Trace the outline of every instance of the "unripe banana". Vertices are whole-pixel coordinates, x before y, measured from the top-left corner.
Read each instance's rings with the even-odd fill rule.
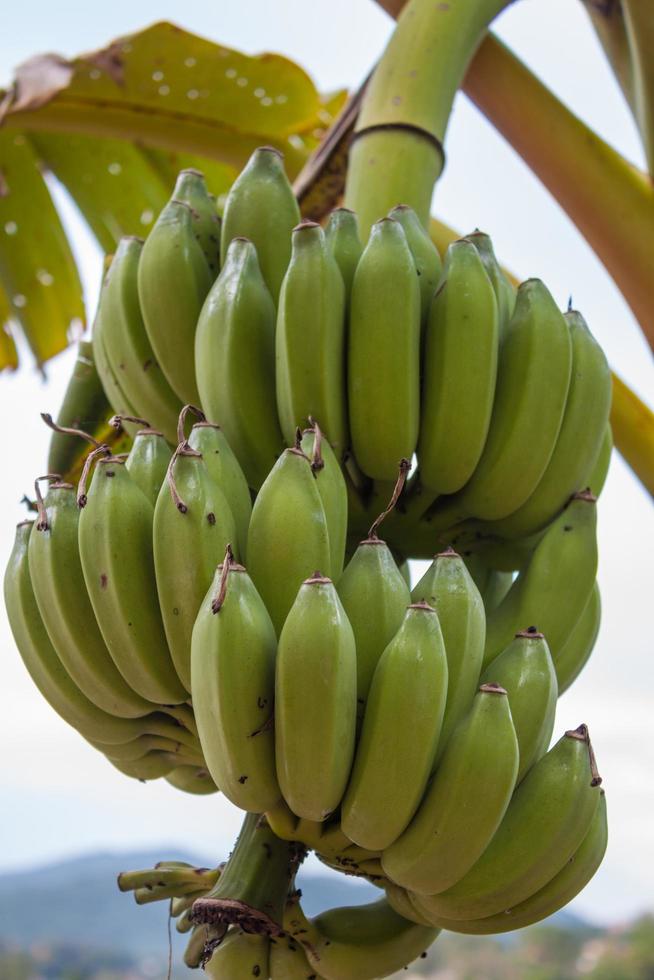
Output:
[[[353,630],[356,643],[357,681],[357,714],[362,719],[374,672],[380,657],[401,625],[407,606],[411,600],[409,589],[386,543],[375,536],[362,541],[344,571],[337,585],[338,593]]]
[[[331,909],[310,920],[305,917],[298,903],[289,916],[287,930],[293,938],[303,944],[308,961],[325,980],[369,980],[387,976],[407,966],[418,957],[423,955],[436,938],[440,930],[408,921],[393,910],[386,899],[382,898],[376,902],[364,905]]]
[[[382,854],[382,868],[391,880],[419,894],[433,894],[449,888],[466,875],[484,852],[495,834],[510,802],[518,769],[518,745],[506,691],[497,684],[485,684],[480,687],[469,712],[459,723],[447,744],[440,765],[414,818],[402,835]]]
[[[516,784],[520,783],[535,762],[543,756],[548,749],[554,725],[558,688],[555,670],[545,637],[533,627],[518,633],[513,641],[492,663],[481,678],[482,683],[496,682],[506,689],[519,748],[519,765]]]
[[[317,223],[304,221],[293,230],[291,259],[283,281],[279,298],[276,333],[276,384],[278,413],[284,437],[289,444],[293,441],[296,429],[309,417],[316,417],[339,458],[343,456],[348,444],[345,365],[345,302],[343,281],[337,264],[326,244],[322,228]]]
[[[123,761],[107,757],[107,761],[122,774],[143,782],[162,778],[174,770],[179,764],[178,758],[170,753],[158,752],[149,753],[141,759],[133,761]]]
[[[371,850],[381,851],[392,844],[406,828],[418,807],[432,769],[439,741],[448,688],[447,657],[438,618],[433,608],[425,602],[409,605],[401,627],[383,653],[376,667],[366,705],[362,730],[355,756],[353,769],[341,807],[341,825],[344,832],[354,843]]]
[[[331,210],[325,229],[325,237],[328,249],[333,256],[339,268],[344,284],[346,314],[349,310],[352,284],[357,265],[361,256],[363,249],[359,236],[357,222],[355,213],[348,208],[342,207]]]
[[[213,578],[214,572],[228,545],[236,543],[236,530],[232,513],[224,493],[210,477],[202,456],[182,442],[171,458],[166,482],[162,486],[154,509],[153,534],[156,589],[170,655],[180,680],[187,691],[191,692],[191,638],[196,616]]]
[[[463,240],[451,243],[446,254],[442,280],[429,308],[426,328],[420,437],[417,445],[421,484],[434,494],[449,494],[458,490],[470,479],[482,455],[490,424],[496,385],[498,353],[498,315],[496,298],[478,252],[470,242]]]
[[[184,765],[174,769],[164,777],[174,788],[196,795],[206,795],[218,792],[218,788],[212,780],[207,768]]]
[[[501,602],[507,594],[513,583],[513,572],[509,571],[503,571],[496,569],[490,569],[488,581],[482,596],[487,617]]]
[[[202,407],[209,418],[217,420],[223,428],[251,486],[256,489],[260,487],[283,449],[284,444],[278,420],[275,387],[275,307],[261,273],[254,244],[243,238],[235,238],[228,247],[221,273],[207,297],[199,318],[195,340],[195,368]]]
[[[194,235],[205,257],[212,281],[216,278],[220,269],[220,248],[221,220],[217,213],[215,197],[208,192],[204,175],[199,171],[192,168],[180,170],[171,199],[185,203],[190,207]]]
[[[214,950],[204,966],[205,973],[214,980],[250,980],[254,977],[269,978],[269,951],[270,941],[269,937],[244,932],[240,929],[234,928],[229,930],[226,936]]]
[[[295,815],[311,820],[322,821],[338,806],[346,787],[354,753],[356,714],[356,652],[353,632],[332,582],[317,573],[303,583],[281,631],[277,656],[275,691],[275,744],[277,777],[284,798]]]
[[[92,329],[92,340],[95,365],[103,388],[113,411],[117,413],[134,415],[136,410],[127,397],[110,362],[106,347],[105,332],[103,328],[101,314],[102,303],[101,302],[105,279],[113,257],[106,255],[100,293],[100,298],[93,322]],[[127,431],[131,431],[127,425]]]
[[[230,189],[224,208],[221,237],[221,257],[224,264],[229,244],[235,237],[244,237],[250,240],[256,248],[263,277],[276,305],[284,275],[290,259],[291,249],[291,232],[301,219],[299,208],[284,169],[283,157],[275,148],[265,146],[256,149]]]
[[[30,520],[18,525],[14,545],[4,578],[4,595],[10,626],[21,657],[34,683],[46,701],[61,718],[88,739],[117,744],[129,741],[148,731],[176,739],[178,731],[182,737],[183,728],[164,715],[155,713],[140,719],[118,718],[103,711],[85,697],[66,671],[50,641],[38,609],[29,574],[28,545],[33,526]]]
[[[521,902],[492,916],[471,920],[461,920],[439,919],[439,926],[450,931],[479,935],[497,934],[523,928],[545,919],[566,905],[581,892],[600,866],[605,853],[608,840],[606,801],[604,791],[600,789],[600,799],[589,830],[578,849],[558,873],[538,891]]]
[[[138,272],[143,246],[142,240],[135,237],[123,237],[120,241],[105,280],[100,296],[100,318],[102,342],[117,381],[129,404],[125,406],[114,406],[116,411],[146,418],[162,431],[171,444],[175,441],[176,422],[180,407],[179,399],[169,384],[157,360],[143,320],[138,295]]]
[[[229,553],[218,570],[198,613],[192,635],[191,668],[193,703],[200,739],[207,765],[213,779],[230,801],[244,810],[260,813],[274,807],[281,795],[275,774],[274,727],[272,717],[275,688],[275,662],[277,643],[275,631],[265,606],[243,566],[235,564]]]
[[[542,477],[552,455],[562,422],[570,380],[572,356],[570,334],[566,322],[543,283],[533,279],[525,281],[519,288],[514,312],[500,351],[496,392],[488,435],[480,460],[471,478],[451,506],[462,516],[472,516],[486,520],[498,520],[517,510],[532,494]]]
[[[274,938],[270,941],[269,962],[270,980],[321,980],[320,976],[307,959],[303,947],[299,941],[285,933],[278,937]]]
[[[187,694],[179,680],[170,657],[160,612],[155,582],[152,537],[153,509],[146,497],[132,480],[123,461],[108,457],[98,462],[79,521],[79,549],[86,587],[101,633],[117,667],[134,691],[155,703],[176,704],[186,700]]]
[[[559,512],[573,493],[587,485],[584,481],[599,454],[608,421],[612,387],[610,370],[604,353],[590,332],[582,316],[574,310],[564,314],[569,327],[572,346],[572,368],[570,385],[562,424],[555,447],[544,474],[531,496],[518,510],[494,525],[494,532],[504,537],[524,537],[545,527]]]
[[[466,235],[466,239],[474,245],[480,256],[495,293],[498,307],[498,332],[500,344],[503,341],[515,306],[516,298],[516,291],[502,270],[496,258],[490,236],[476,229],[473,233]]]
[[[162,210],[143,247],[138,270],[138,296],[147,333],[156,357],[171,387],[182,402],[195,404],[199,399],[195,376],[194,355],[194,344],[197,321],[205,299],[213,282],[203,251],[196,238],[191,207],[183,202],[171,199]]]
[[[467,713],[479,681],[485,640],[485,617],[483,601],[461,557],[451,549],[435,557],[425,574],[412,591],[411,598],[413,602],[427,602],[437,611],[447,657],[448,675],[447,698],[436,761],[440,758],[457,723]]]
[[[406,238],[414,260],[420,288],[422,329],[424,329],[433,297],[441,277],[442,265],[439,253],[424,226],[413,209],[406,205],[396,205],[387,215],[401,224],[405,232]]]
[[[125,464],[132,480],[144,494],[150,503],[154,507],[171,459],[171,451],[163,435],[160,431],[147,427],[137,431],[131,448]],[[122,425],[124,417],[120,416],[113,417]]]
[[[412,897],[417,909],[433,922],[432,915],[452,919],[471,919],[494,915],[523,901],[540,889],[563,868],[579,847],[590,828],[598,804],[600,779],[597,772],[586,726],[582,725],[578,730],[568,732],[530,771],[516,791],[501,823],[490,844],[470,871],[452,887],[437,895]]]
[[[30,577],[41,616],[51,641],[63,665],[81,692],[102,710],[119,717],[134,718],[146,715],[154,708],[152,704],[134,692],[118,670],[103,639],[87,594],[78,547],[79,512],[74,488],[69,484],[54,482],[42,502],[36,483],[39,505],[39,520],[30,536],[29,555]]]
[[[358,464],[367,475],[377,480],[393,480],[398,459],[412,457],[418,440],[420,387],[420,292],[413,258],[402,226],[393,219],[385,218],[375,224],[356,271],[352,285],[348,358],[348,382],[349,416],[352,446]]]
[[[285,450],[262,486],[254,503],[248,534],[249,573],[268,610],[278,635],[303,581],[317,568],[325,569],[327,574],[331,574],[331,547],[324,509],[310,461],[301,450],[293,448]]]
[[[563,645],[558,652],[554,666],[557,674],[560,695],[567,690],[579,674],[588,660],[593,650],[599,631],[601,619],[601,600],[599,587],[596,581],[579,619]]]
[[[312,428],[303,431],[300,447],[310,460],[323,506],[329,534],[331,562],[331,575],[336,582],[340,579],[343,569],[347,534],[348,506],[347,488],[340,465],[332,448],[323,435],[317,422],[312,420]]]
[[[484,668],[510,643],[514,633],[526,623],[533,624],[546,636],[555,666],[559,653],[583,611],[594,585],[597,568],[596,511],[595,499],[591,494],[581,493],[574,496],[564,511],[549,527],[539,543],[527,565],[521,570],[504,599],[488,617],[484,658]]]
[[[420,915],[415,908],[411,900],[409,892],[389,879],[386,879],[383,884],[384,890],[389,904],[399,915],[408,920],[421,925],[428,926],[432,924],[425,917]]]
[[[607,424],[596,458],[581,482],[581,486],[589,487],[590,491],[597,497],[601,494],[607,477],[613,448],[613,437],[610,423]]]
[[[81,340],[78,345],[76,358],[73,368],[56,421],[59,427],[96,431],[102,420],[106,417],[109,403],[95,364],[92,342]],[[74,465],[79,455],[79,446],[64,433],[55,430],[51,437],[48,452],[48,472],[66,474]]]
[[[179,760],[179,765],[203,765],[203,759],[199,746],[195,749],[181,743],[160,736],[142,735],[128,742],[113,745],[97,741],[89,740],[91,745],[106,756],[110,761],[125,762],[138,762],[146,757],[150,758],[154,754],[164,753],[168,756],[175,757]]]
[[[221,426],[203,420],[194,425],[189,436],[188,442],[191,448],[201,453],[209,476],[222,491],[229,505],[234,521],[236,533],[235,547],[241,559],[245,561],[248,529],[252,506],[247,480]]]

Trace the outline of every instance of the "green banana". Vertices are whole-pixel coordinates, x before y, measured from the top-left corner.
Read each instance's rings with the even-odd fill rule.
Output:
[[[324,436],[317,422],[311,419],[311,428],[303,431],[299,447],[310,460],[323,506],[329,534],[331,575],[336,582],[340,579],[343,569],[347,535],[348,503],[347,488],[343,474],[337,458],[331,446]]]
[[[406,238],[413,257],[419,282],[421,305],[421,319],[423,332],[425,327],[427,318],[434,294],[438,286],[442,271],[442,264],[440,255],[431,238],[414,210],[409,206],[401,204],[396,206],[387,215],[401,224],[405,232]]]
[[[362,253],[363,249],[359,236],[356,215],[349,208],[341,207],[331,211],[325,228],[325,238],[327,246],[338,266],[344,283],[346,315],[349,310],[352,284],[356,268]]]
[[[338,806],[346,787],[354,753],[356,713],[356,655],[354,635],[335,588],[330,580],[317,573],[303,583],[281,631],[277,655],[275,690],[275,746],[277,777],[284,798],[293,812],[304,819],[322,821]]]
[[[558,692],[557,677],[545,637],[532,626],[525,630],[517,633],[515,639],[490,665],[481,679],[483,683],[496,682],[506,689],[519,748],[519,765],[516,784],[520,783],[529,770],[548,749],[553,730]]]
[[[485,618],[483,601],[461,557],[451,549],[435,556],[431,565],[411,593],[412,602],[426,602],[437,611],[446,652],[448,672],[447,698],[436,762],[440,758],[456,725],[467,711],[479,682],[485,639]]]
[[[567,507],[550,526],[536,547],[529,561],[520,572],[503,600],[488,616],[484,657],[484,668],[510,643],[515,632],[527,623],[536,625],[546,637],[555,665],[561,649],[571,633],[587,602],[594,585],[597,568],[596,515],[595,497],[586,492],[574,495]]]
[[[176,424],[180,406],[179,399],[170,386],[155,356],[140,310],[137,280],[143,241],[135,237],[122,237],[104,281],[100,296],[100,312],[101,338],[111,368],[129,404],[113,406],[116,411],[149,419],[166,437],[171,444],[175,441]]]
[[[483,601],[487,616],[498,606],[505,597],[512,585],[513,581],[513,571],[503,571],[496,569],[490,569],[488,581],[485,589],[482,594]]]
[[[610,409],[612,385],[610,369],[603,351],[590,332],[582,316],[575,311],[569,311],[564,315],[569,327],[572,346],[572,368],[570,385],[561,428],[551,457],[544,474],[528,500],[516,511],[494,525],[494,533],[510,538],[527,536],[548,525],[564,506],[571,494],[587,485],[584,481],[598,456],[605,434]]]
[[[114,412],[125,414],[134,415],[136,410],[127,397],[110,362],[106,347],[105,331],[102,324],[101,311],[102,305],[101,300],[106,278],[113,256],[105,256],[102,281],[100,288],[100,300],[96,309],[92,327],[93,357],[97,372],[110,405]],[[125,429],[129,432],[130,428],[128,424]]]
[[[34,522],[26,521],[18,525],[14,545],[5,574],[4,595],[10,626],[21,657],[34,683],[46,701],[59,716],[87,739],[116,744],[123,743],[147,733],[156,734],[173,739],[187,738],[188,734],[181,725],[161,713],[154,713],[139,719],[118,718],[101,710],[83,695],[65,669],[51,643],[40,615],[30,580],[28,546]]]
[[[291,232],[301,219],[300,211],[284,169],[283,157],[275,148],[265,146],[256,149],[230,189],[224,208],[221,236],[221,257],[224,264],[229,244],[235,237],[244,237],[252,241],[256,248],[263,277],[276,305],[281,285],[291,254]]]
[[[355,272],[351,296],[348,360],[348,398],[352,448],[359,466],[368,476],[381,481],[394,479],[399,458],[412,458],[418,440],[420,387],[420,292],[414,261],[402,226],[395,219],[385,218],[375,224]]]
[[[323,980],[307,959],[302,945],[285,932],[282,935],[271,940],[269,952],[269,970],[270,980]],[[285,913],[285,927],[287,916]]]
[[[163,778],[175,769],[181,763],[176,755],[169,753],[152,751],[141,759],[133,761],[122,761],[105,756],[108,762],[122,774],[143,782]]]
[[[404,888],[394,883],[393,881],[386,879],[383,884],[384,891],[389,904],[399,915],[408,920],[421,925],[428,926],[432,924],[425,917],[420,915],[415,908],[411,900],[409,892]]]
[[[314,222],[304,221],[293,230],[291,258],[280,290],[276,331],[276,383],[278,414],[285,439],[289,444],[293,441],[296,429],[309,417],[316,418],[340,460],[348,446],[345,364],[345,301],[343,281],[337,264],[326,244],[322,228]]]
[[[444,641],[436,612],[426,602],[409,605],[399,630],[384,651],[376,667],[366,705],[361,734],[355,755],[353,768],[341,808],[341,826],[345,834],[359,846],[380,851],[390,846],[406,828],[418,807],[432,769],[439,741],[448,688],[448,672]]]
[[[455,932],[480,935],[497,934],[523,928],[545,919],[566,905],[581,892],[600,866],[605,853],[608,840],[606,801],[604,791],[600,789],[600,799],[588,832],[574,854],[557,874],[539,890],[521,902],[492,916],[470,920],[452,920],[433,916],[434,921],[439,918],[438,924],[440,928]]]
[[[446,254],[442,280],[429,309],[426,328],[420,436],[417,449],[421,484],[433,494],[450,494],[460,489],[472,476],[484,450],[492,414],[496,383],[498,356],[498,313],[495,295],[479,254],[470,242],[463,240],[451,243]]]
[[[212,778],[231,802],[245,810],[260,813],[272,808],[282,795],[275,777],[274,727],[271,723],[275,690],[275,662],[277,643],[275,631],[265,606],[243,566],[235,563],[228,549],[224,562],[219,568],[197,615],[192,635],[191,652],[191,673],[194,710],[204,754]]]
[[[207,769],[203,767],[190,766],[184,765],[174,769],[164,777],[176,789],[196,795],[204,795],[211,794],[218,792],[218,788],[211,778]]]
[[[581,482],[581,486],[588,487],[595,497],[599,497],[603,489],[608,473],[613,447],[613,439],[611,425],[607,423],[602,440],[596,458]]]
[[[201,454],[209,476],[222,491],[226,499],[234,519],[236,535],[235,548],[243,561],[246,556],[247,534],[252,508],[250,493],[245,476],[224,432],[220,426],[203,420],[193,425],[188,440],[189,446]]]
[[[469,481],[450,505],[462,517],[469,516],[495,521],[507,516],[522,506],[535,490],[545,471],[553,452],[562,422],[570,380],[572,358],[570,332],[565,320],[545,286],[538,280],[532,279],[520,284],[515,309],[500,351],[495,399],[487,439],[479,462]]]
[[[170,657],[160,612],[155,583],[152,537],[153,508],[126,470],[124,461],[110,457],[98,461],[79,521],[79,550],[87,591],[101,632],[117,668],[136,693],[156,703],[175,704],[185,701],[188,696],[179,680]]]
[[[79,341],[76,359],[56,421],[59,427],[89,430],[96,430],[107,415],[109,403],[96,367],[94,359],[93,345],[91,341]],[[64,433],[54,431],[51,437],[48,453],[48,472],[67,474],[79,457],[79,447]]]
[[[190,207],[194,235],[204,255],[212,281],[216,278],[220,269],[220,246],[221,220],[217,212],[215,197],[208,192],[204,175],[191,167],[180,171],[173,190],[172,199],[186,204]]]
[[[317,568],[325,570],[325,574],[331,574],[331,546],[324,508],[310,461],[300,449],[292,448],[284,451],[262,486],[254,503],[248,534],[249,573],[268,610],[278,635],[303,581]]]
[[[501,344],[506,334],[507,328],[515,307],[516,297],[516,291],[502,270],[496,258],[490,236],[476,229],[474,232],[465,236],[477,249],[496,296],[498,311],[498,337]]]
[[[87,594],[78,547],[78,528],[80,515],[73,486],[65,483],[52,483],[43,501],[36,481],[36,488],[39,507],[39,519],[30,537],[29,552],[29,572],[40,614],[51,641],[65,669],[83,694],[104,711],[117,717],[132,718],[142,717],[152,711],[154,706],[134,692],[117,668],[105,644]]]
[[[204,972],[214,980],[250,980],[254,977],[269,978],[269,953],[270,941],[269,937],[244,932],[240,929],[232,928],[214,949],[209,960],[204,965]]]
[[[164,207],[143,246],[138,266],[138,297],[147,334],[158,362],[171,388],[183,403],[196,403],[199,399],[195,376],[194,345],[197,320],[213,280],[201,247],[196,239],[191,206],[172,198]]]
[[[125,464],[132,480],[144,494],[150,503],[154,507],[171,459],[171,451],[162,433],[152,428],[143,420],[135,421],[145,424],[145,428],[139,429],[134,436],[134,440]],[[124,421],[135,422],[134,417],[115,415],[110,423],[122,425]]]
[[[201,403],[206,415],[220,423],[244,471],[250,486],[258,490],[285,446],[278,421],[275,387],[275,308],[261,273],[254,244],[243,238],[235,238],[228,247],[221,273],[208,295],[199,317],[195,340],[195,367]]]
[[[298,902],[288,917],[287,933],[303,945],[308,960],[325,980],[368,980],[388,976],[423,955],[439,934],[440,930],[408,921],[393,910],[386,899],[382,898],[376,902],[364,905],[331,909],[310,920],[306,918]]]
[[[474,699],[470,711],[459,723],[447,744],[440,765],[414,818],[402,835],[383,852],[381,860],[384,872],[393,882],[420,894],[434,894],[448,889],[467,874],[487,848],[499,826],[510,802],[518,770],[518,744],[506,691],[497,684],[483,684]]]
[[[201,758],[199,748],[195,751],[181,742],[155,735],[143,734],[132,740],[115,744],[107,743],[97,740],[86,739],[92,746],[112,760],[129,762],[140,760],[151,752],[179,753],[184,759],[194,755],[197,756],[197,764],[201,764]]]
[[[417,909],[431,921],[433,915],[450,919],[469,919],[495,915],[523,901],[540,889],[568,863],[588,832],[598,805],[600,779],[597,772],[586,726],[582,725],[576,731],[568,731],[530,771],[516,791],[499,827],[487,848],[468,873],[450,888],[436,895],[411,897]]]
[[[191,692],[191,637],[196,616],[213,578],[214,572],[228,545],[236,544],[236,528],[230,506],[222,490],[211,478],[202,455],[182,441],[171,458],[166,481],[162,486],[154,509],[153,528],[153,553],[157,595],[168,647],[177,675],[187,691]]]
[[[554,663],[560,694],[567,690],[579,674],[588,660],[593,650],[599,631],[601,619],[601,600],[599,587],[596,581],[579,619],[561,648],[558,652]]]
[[[374,524],[372,533],[360,543],[337,583],[337,591],[353,630],[356,644],[357,679],[357,713],[360,720],[363,715],[374,673],[380,657],[400,627],[411,599],[409,588],[386,543],[377,537]]]

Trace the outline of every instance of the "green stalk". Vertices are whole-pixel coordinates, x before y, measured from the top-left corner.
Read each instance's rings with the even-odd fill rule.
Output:
[[[246,932],[275,936],[282,932],[283,912],[290,885],[298,866],[305,854],[305,849],[296,842],[284,841],[276,837],[262,815],[247,813],[233,851],[216,885],[204,896],[195,901],[192,911],[192,921],[196,924],[221,925],[238,925]]]
[[[414,208],[426,228],[434,185],[444,165],[443,141],[454,98],[470,61],[489,24],[513,0],[452,0],[445,2],[430,0],[409,0],[398,19],[397,27],[372,77],[364,96],[351,148],[345,200],[346,205],[357,212],[362,239],[366,240],[371,225],[397,204],[406,204]]]

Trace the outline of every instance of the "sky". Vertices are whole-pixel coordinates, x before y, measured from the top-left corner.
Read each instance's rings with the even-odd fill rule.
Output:
[[[610,844],[603,867],[572,908],[598,922],[616,922],[654,906],[651,869],[654,865],[654,719],[650,691],[652,642],[643,618],[653,595],[650,550],[654,527],[651,499],[616,453],[599,508],[600,582],[604,610],[601,634],[589,666],[559,703],[555,733],[588,722],[604,780],[610,815]],[[196,798],[174,790],[162,781],[142,785],[121,775],[54,714],[31,683],[15,650],[4,612],[0,609],[0,658],[4,669],[0,718],[0,871],[34,865],[91,850],[163,845],[183,844],[216,861],[227,852],[241,822],[241,813],[219,796]],[[522,278],[541,277],[563,308],[571,295],[605,349],[612,367],[646,400],[654,392],[651,354],[630,312],[598,260],[559,207],[512,151],[464,98],[458,96],[447,137],[447,167],[434,196],[433,213],[464,232],[478,227],[491,233],[500,259]],[[187,0],[183,5],[166,0],[96,4],[31,2],[6,9],[0,39],[0,85],[9,82],[13,66],[33,54],[51,50],[69,56],[104,45],[110,40],[162,18],[249,53],[277,50],[302,64],[322,90],[357,86],[383,48],[393,24],[371,0],[312,0],[308,19],[306,0],[250,0],[228,5]],[[637,165],[644,166],[635,128],[580,6],[567,0],[525,0],[510,7],[497,24],[497,31],[548,85],[594,128]],[[28,366],[0,380],[0,414],[3,424],[3,476],[0,482],[0,563],[4,568],[12,545],[15,523],[25,515],[18,502],[44,467],[49,436],[37,413],[57,411],[75,357],[70,350],[50,363],[47,384]],[[56,198],[71,234],[91,311],[96,297],[102,259],[94,241],[65,195],[55,188]]]

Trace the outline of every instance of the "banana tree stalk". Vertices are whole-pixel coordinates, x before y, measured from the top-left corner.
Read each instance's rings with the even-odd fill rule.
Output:
[[[362,238],[367,238],[371,224],[400,202],[414,208],[426,228],[434,185],[444,165],[443,141],[454,98],[470,61],[489,24],[513,0],[463,0],[444,2],[433,0],[409,0],[398,20],[397,27],[365,91],[351,146],[345,198],[346,205],[357,212]]]
[[[634,473],[646,489],[654,496],[654,413],[639,398],[628,385],[612,371],[613,389],[610,419],[615,447],[621,454]],[[462,237],[458,232],[436,218],[430,220],[430,237],[443,256],[450,243]],[[515,287],[519,284],[519,279],[507,269],[503,268],[504,273]]]

